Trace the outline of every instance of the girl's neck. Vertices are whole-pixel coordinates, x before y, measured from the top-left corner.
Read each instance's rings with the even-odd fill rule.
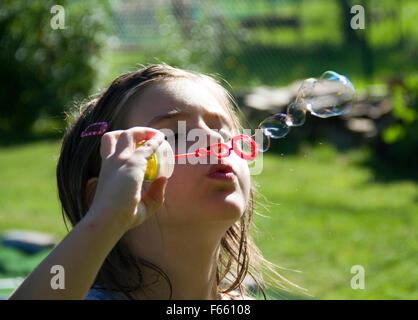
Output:
[[[217,265],[221,239],[224,233],[219,231],[219,227],[212,231],[208,229],[203,232],[194,228],[185,228],[181,231],[172,227],[160,229],[161,225],[156,230],[151,222],[143,228],[128,236],[133,250],[142,258],[152,263],[162,269],[168,277],[172,286],[172,299],[177,300],[189,299],[204,300],[226,299],[218,294],[216,277]],[[167,299],[170,295],[170,288],[167,281],[156,271],[142,267],[145,288],[136,294],[137,299]],[[169,230],[176,230],[175,234]]]

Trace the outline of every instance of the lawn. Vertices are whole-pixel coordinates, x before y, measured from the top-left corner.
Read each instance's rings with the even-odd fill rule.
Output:
[[[368,158],[368,152],[359,149],[340,154],[330,145],[320,143],[313,145],[303,145],[298,154],[265,153],[262,174],[254,177],[264,198],[260,197],[259,212],[267,217],[256,216],[255,221],[258,231],[255,235],[256,242],[268,259],[285,268],[296,269],[303,272],[283,271],[283,275],[292,281],[309,290],[310,297],[296,290],[290,294],[268,289],[269,298],[281,298],[350,299],[418,299],[418,275],[416,267],[418,247],[417,231],[418,227],[417,182],[412,180],[403,180],[388,182],[380,182],[375,179],[373,172],[361,164]],[[52,233],[60,240],[66,233],[60,211],[56,190],[55,167],[60,146],[58,140],[48,140],[8,147],[0,147],[0,213],[0,232],[10,229],[29,229]],[[8,249],[0,248],[0,278],[24,277],[42,260],[46,252],[30,257]],[[365,270],[365,290],[353,290],[350,286],[352,265],[362,265]],[[9,291],[0,290],[4,298]]]
[[[387,183],[376,181],[371,170],[360,165],[367,157],[367,152],[358,150],[342,154],[337,153],[331,146],[318,145],[314,147],[306,147],[298,156],[274,155],[265,158],[263,174],[256,177],[262,193],[270,203],[270,213],[266,210],[261,211],[267,218],[259,217],[255,220],[259,230],[257,241],[266,256],[281,266],[302,271],[301,273],[289,272],[283,273],[291,280],[308,289],[315,298],[328,299],[416,299],[418,295],[418,273],[416,269],[418,247],[417,230],[418,222],[417,183],[409,180]],[[362,265],[365,270],[365,290],[351,290],[350,281],[354,275],[349,272],[354,265]]]

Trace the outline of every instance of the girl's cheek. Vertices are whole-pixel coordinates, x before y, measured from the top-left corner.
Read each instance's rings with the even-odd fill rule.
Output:
[[[177,188],[178,191],[184,191],[184,189],[189,187],[193,184],[196,179],[196,167],[190,164],[176,164],[172,175],[169,181],[171,180],[171,185],[176,188]]]
[[[238,171],[238,177],[239,183],[243,192],[246,196],[249,196],[251,185],[250,171],[249,169],[247,160],[244,160],[240,158],[239,158],[235,161],[239,162],[235,165],[237,165]]]

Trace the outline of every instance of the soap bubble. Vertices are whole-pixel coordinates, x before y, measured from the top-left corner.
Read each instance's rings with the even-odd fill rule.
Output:
[[[352,103],[355,98],[355,90],[348,78],[333,71],[328,71],[323,73],[321,77],[316,81],[312,82],[313,85],[307,86],[306,88],[302,89],[301,98],[306,105],[306,109],[310,111],[315,116],[323,118],[345,114],[351,110]]]
[[[295,102],[290,103],[287,109],[287,113],[286,122],[287,126],[300,126],[304,124],[306,119],[306,109],[304,103],[302,103],[302,101],[297,99]]]
[[[265,152],[270,149],[270,137],[267,135],[266,134],[264,130],[257,130],[256,129],[255,134],[254,133],[251,137],[254,141],[257,146],[258,151],[261,152]]]
[[[266,136],[270,138],[277,139],[282,138],[288,134],[290,130],[289,126],[286,123],[287,114],[279,113],[265,119],[264,121],[260,123],[259,128],[263,130]]]
[[[258,143],[257,145],[259,149],[260,152],[265,152],[269,150],[270,148],[270,137],[266,135],[264,131],[263,132],[263,136],[262,145],[261,147]]]
[[[317,79],[315,78],[309,78],[305,80],[304,80],[301,85],[299,89],[298,88],[297,96],[296,100],[300,100],[304,101],[306,98],[306,97],[311,95],[315,84],[317,81]]]
[[[265,152],[269,150],[270,148],[270,136],[266,135],[266,132],[263,130],[258,131],[261,133],[261,137],[258,136],[258,134],[256,134],[254,140],[257,146],[259,152]]]
[[[252,137],[254,140],[257,146],[259,152],[265,152],[269,150],[270,148],[270,139],[269,135],[266,135],[266,132],[263,130],[257,130],[256,135],[255,133]]]
[[[263,133],[262,146],[260,142],[256,142],[260,152],[264,152],[268,150],[270,146],[270,139],[277,139],[285,137],[290,131],[290,128],[303,125],[306,119],[306,112],[309,111],[313,115],[322,118],[341,115],[350,111],[356,96],[354,87],[347,77],[332,71],[325,71],[319,79],[314,78],[310,78],[303,81],[297,93],[296,98],[287,108],[287,114],[279,113],[269,117],[260,123],[259,127]]]

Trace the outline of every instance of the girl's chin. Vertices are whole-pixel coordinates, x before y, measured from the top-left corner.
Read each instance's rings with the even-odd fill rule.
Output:
[[[244,211],[245,206],[242,197],[234,193],[228,193],[218,193],[210,197],[207,201],[208,202],[205,207],[205,211],[209,211],[210,215],[215,215],[221,219],[224,218],[232,218],[237,219],[241,216]]]

